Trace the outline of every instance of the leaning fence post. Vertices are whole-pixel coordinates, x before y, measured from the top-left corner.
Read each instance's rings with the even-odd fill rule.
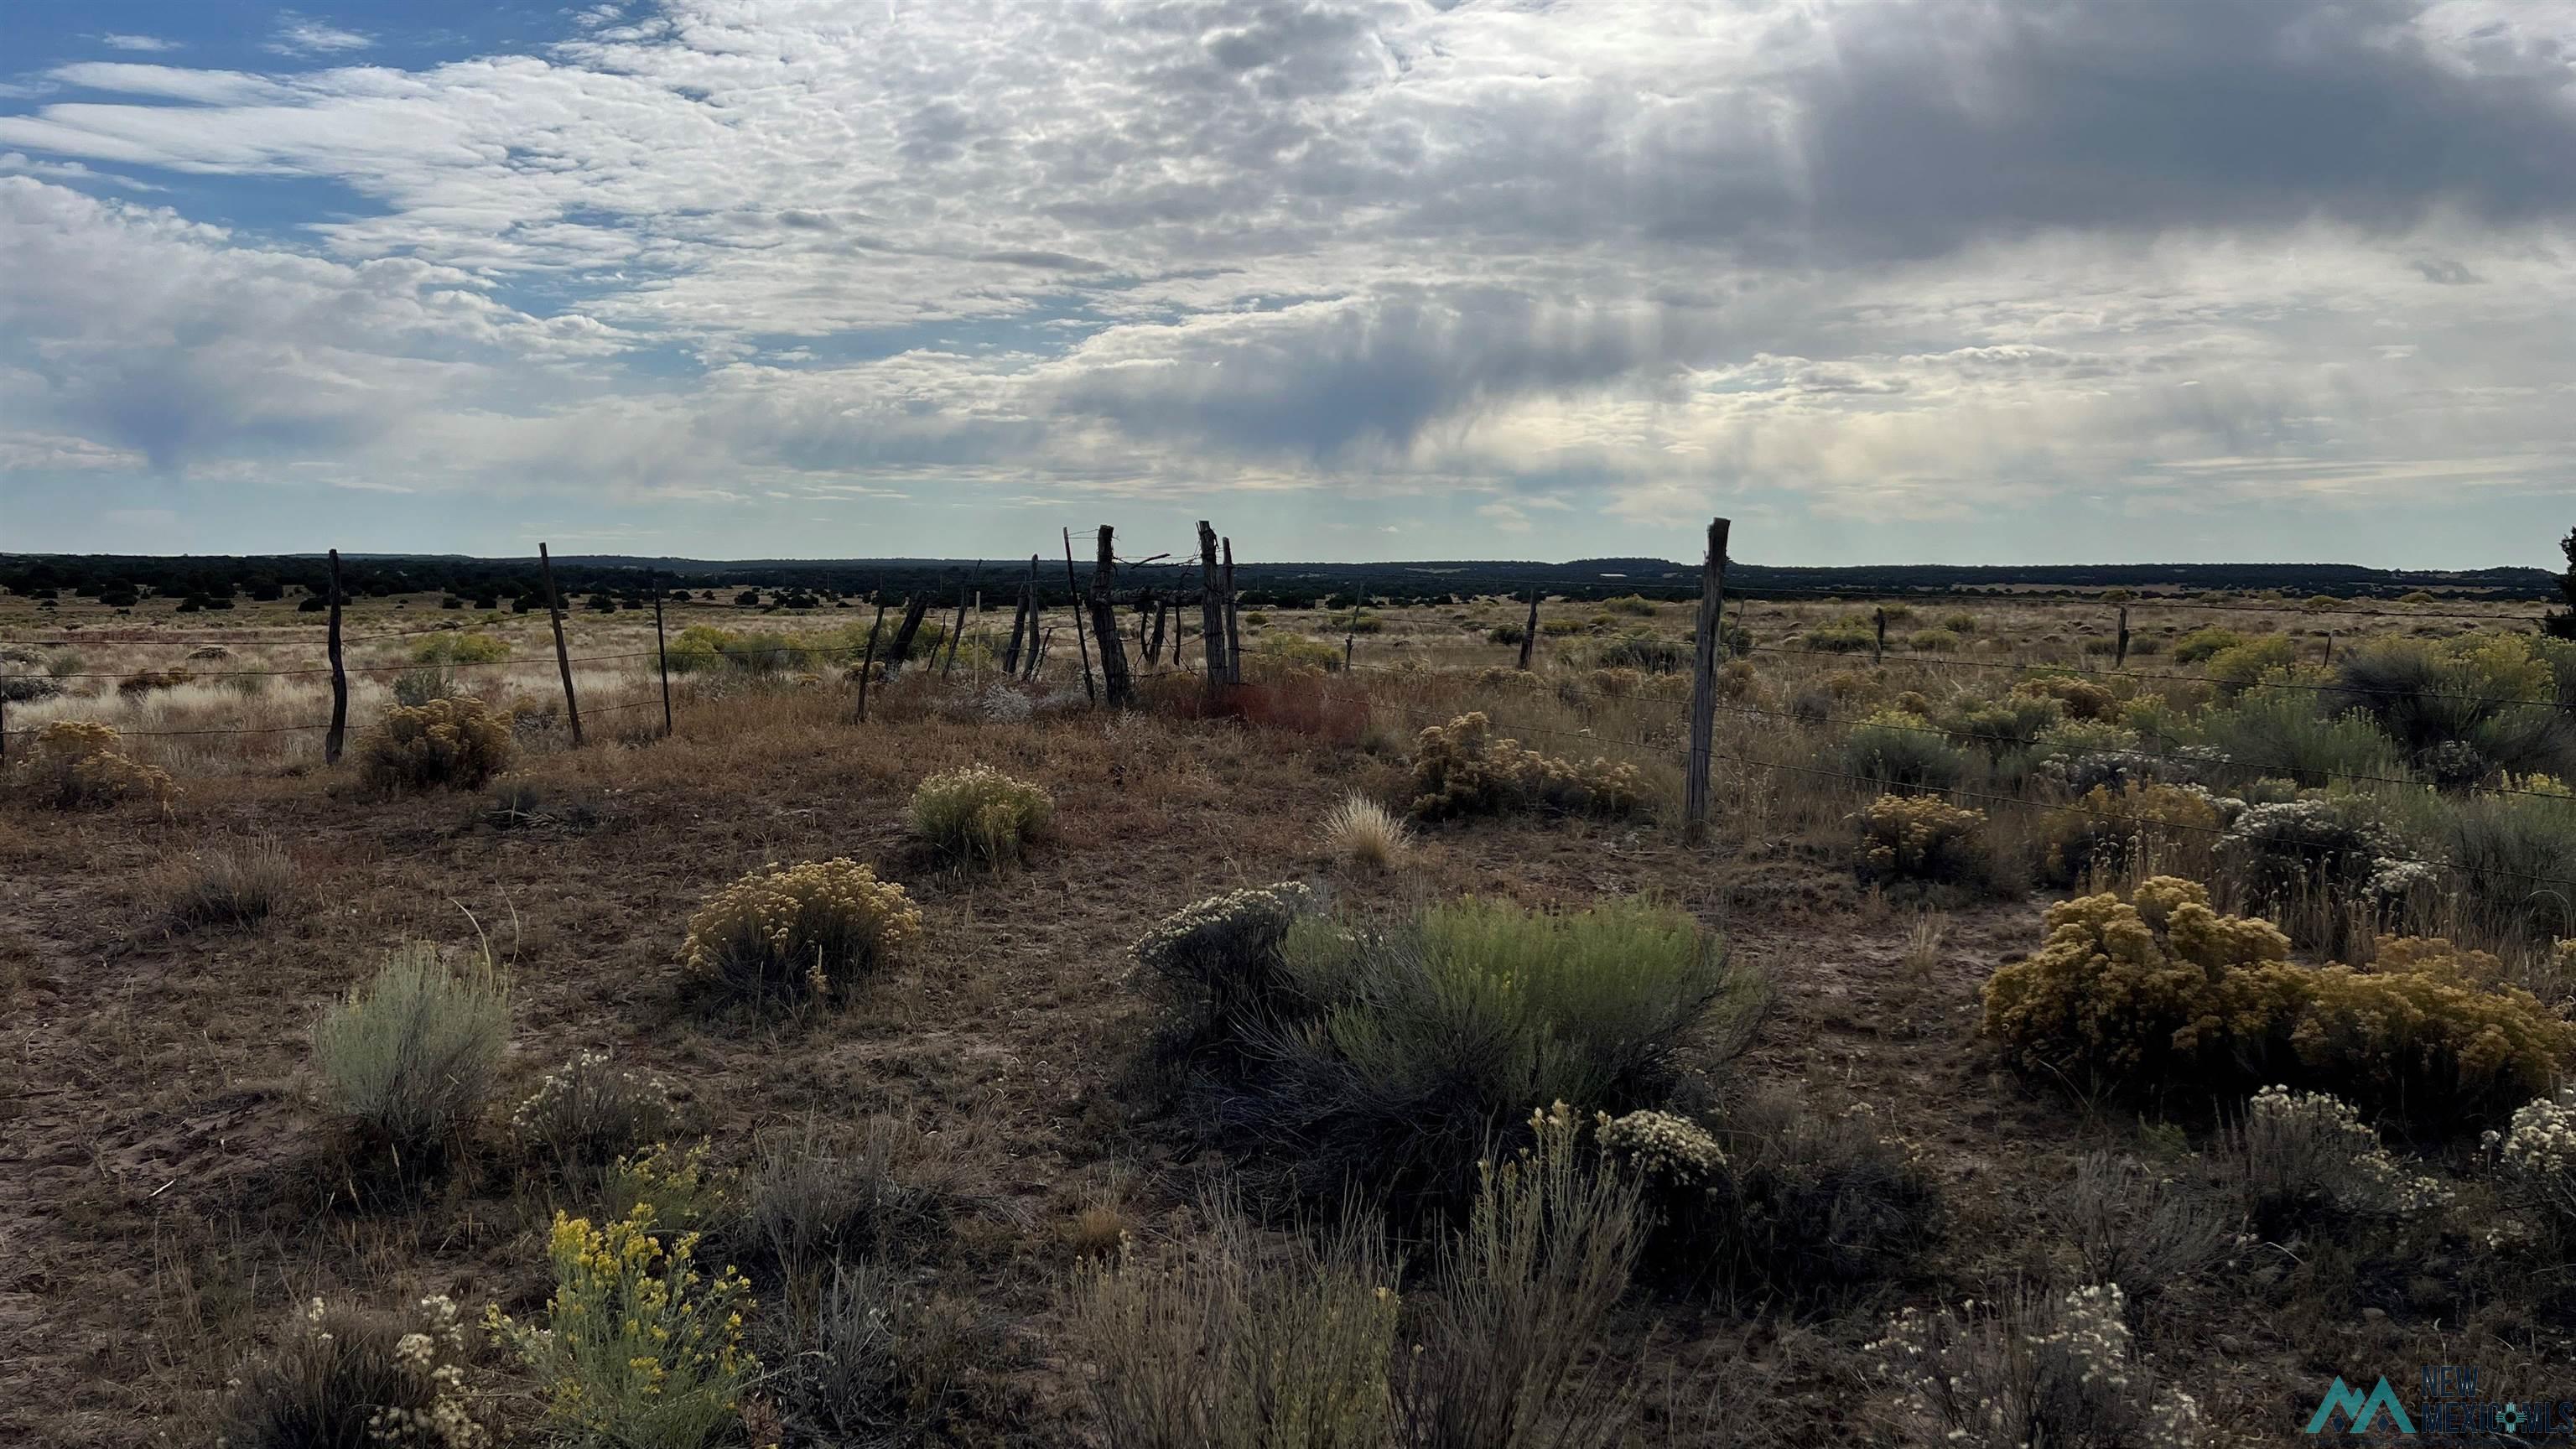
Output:
[[[338,762],[344,748],[348,693],[342,646],[341,619],[343,589],[339,556],[336,547],[329,552],[329,587],[330,591],[327,651],[332,673],[333,699],[332,717],[325,741],[326,764]]]
[[[876,649],[887,607],[881,584],[877,592],[877,610],[866,641],[860,673],[857,706],[857,721],[863,725],[866,721],[867,699]]]
[[[2330,667],[2332,661],[2334,641],[2334,633],[2330,628],[2326,633],[2325,638],[2322,663]]]
[[[1708,811],[1718,648],[1722,637],[1723,580],[1730,521],[1722,517],[1713,520],[1709,529],[1695,639],[1695,660],[1690,722],[1690,750],[1686,772],[1685,839],[1694,845],[1704,838]]]
[[[1239,633],[1239,604],[1234,579],[1234,564],[1229,536],[1222,541],[1223,557],[1221,576],[1224,599],[1224,623],[1227,664],[1227,683],[1239,685],[1242,681],[1241,647]]]
[[[1875,635],[1873,647],[1873,665],[1882,664],[1886,635],[1886,613],[1883,607],[1875,609]]]
[[[1211,695],[1221,689],[1228,679],[1226,642],[1218,568],[1217,538],[1209,521],[1199,520],[1198,525],[1202,571],[1202,631],[1207,675],[1206,686]]]
[[[1114,595],[1116,558],[1114,554],[1112,525],[1098,525],[1096,562],[1089,604],[1091,613],[1093,642],[1097,644],[1106,698],[1112,709],[1132,704],[1132,692],[1126,663],[1123,636],[1117,625]]]
[[[1098,693],[1094,683],[1083,617],[1082,591],[1076,574],[1070,542],[1069,526],[1062,530],[1069,592],[1069,606],[1073,614],[1087,697],[1095,705],[1098,701]]]
[[[573,679],[563,627],[559,595],[556,588],[547,544],[540,542],[541,569],[547,593],[554,640],[567,706],[567,718],[573,745],[578,749],[583,743]]]
[[[663,706],[665,717],[665,738],[673,734],[673,721],[664,618],[664,604],[667,590],[656,580],[655,614],[656,636]]]
[[[1540,591],[1535,585],[1530,588],[1528,613],[1520,644],[1517,669],[1526,672],[1532,668],[1534,644],[1538,633],[1538,619]]]
[[[2131,636],[2129,621],[2129,608],[2124,604],[2119,607],[2115,655],[2115,670],[2124,669]]]

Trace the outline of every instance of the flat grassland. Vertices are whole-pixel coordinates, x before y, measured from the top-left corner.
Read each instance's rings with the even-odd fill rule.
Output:
[[[2331,1379],[2412,1381],[2418,1363],[2478,1364],[2489,1380],[2576,1395],[2567,1240],[2467,1128],[2378,1125],[2407,1170],[2438,1182],[2445,1206],[2412,1214],[2323,1211],[2284,1227],[2250,1199],[2228,1132],[2246,1097],[2034,1070],[1982,1027],[1988,978],[2041,948],[2050,903],[2171,869],[2208,880],[2219,905],[2281,920],[2304,962],[2366,958],[2373,932],[2348,899],[2260,893],[2182,831],[2074,878],[2051,864],[2092,755],[2195,758],[2216,796],[2369,802],[2395,854],[2454,862],[2457,812],[2552,797],[2555,736],[2458,781],[2415,739],[2318,745],[2297,721],[2247,743],[2259,700],[2314,697],[2317,730],[2341,719],[2329,655],[2529,636],[2538,608],[2480,602],[2135,601],[2125,670],[2113,670],[2114,604],[1980,596],[1898,606],[1877,660],[1876,605],[1822,599],[1729,606],[1750,636],[1721,693],[1710,840],[1681,838],[1689,607],[1548,602],[1532,674],[1513,670],[1523,604],[1499,599],[1397,609],[1246,613],[1247,685],[1217,705],[1164,657],[1130,712],[1090,706],[1066,614],[1035,683],[999,676],[1007,614],[974,617],[952,667],[917,660],[856,710],[854,608],[788,615],[675,603],[667,632],[689,642],[666,737],[653,619],[631,611],[568,617],[586,744],[572,748],[544,615],[460,615],[424,598],[366,600],[349,611],[353,740],[403,697],[474,696],[510,725],[508,768],[479,789],[384,792],[321,757],[330,694],[318,616],[278,604],[188,615],[0,600],[1,673],[41,679],[6,705],[9,770],[27,771],[55,721],[103,721],[128,759],[168,773],[169,797],[66,811],[19,789],[0,805],[0,986],[9,1004],[0,1118],[0,1440],[67,1445],[210,1442],[233,1382],[295,1335],[305,1303],[402,1306],[430,1294],[543,1320],[553,1216],[612,1213],[599,1189],[533,1170],[507,1126],[511,1107],[584,1050],[661,1082],[732,1206],[707,1209],[711,1257],[775,1156],[885,1119],[958,1190],[943,1226],[891,1248],[911,1309],[869,1432],[892,1442],[1105,1443],[1099,1338],[1073,1322],[1091,1263],[1185,1257],[1250,1217],[1254,1241],[1285,1252],[1308,1233],[1250,1149],[1204,1129],[1149,1048],[1161,1010],[1136,981],[1131,949],[1152,924],[1207,896],[1298,880],[1353,920],[1393,921],[1469,894],[1564,912],[1640,895],[1685,914],[1770,985],[1775,1007],[1738,1056],[1678,1062],[1679,1102],[1716,1124],[1731,1100],[1762,1093],[1817,1123],[1863,1122],[1929,1189],[1921,1240],[1831,1284],[1638,1281],[1585,1350],[1594,1373],[1642,1387],[1604,1443],[1940,1442],[1940,1424],[1890,1384],[1881,1349],[1891,1318],[2103,1282],[2102,1241],[2140,1184],[2221,1224],[2207,1246],[2124,1286],[2140,1373],[2195,1397],[2202,1443],[2289,1443]],[[510,1033],[500,1089],[436,1169],[383,1171],[322,1104],[312,1026],[408,941],[505,969]],[[839,857],[867,864],[919,905],[920,939],[842,999],[783,1011],[714,1000],[682,962],[691,913],[746,873]],[[1326,824],[1353,794],[1404,813],[1420,792],[1417,736],[1471,712],[1543,755],[1630,765],[1632,801],[1599,809],[1561,802],[1420,822],[1391,868],[1352,858]],[[2409,921],[2495,954],[2489,976],[2566,1015],[2565,899],[2547,900],[2576,832],[2554,816],[2483,894],[2451,879],[2419,892]],[[957,860],[915,836],[908,807],[925,777],[989,765],[1049,792],[1053,822],[1013,861]],[[1906,785],[1980,812],[1977,866],[1948,876],[1869,867],[1859,814]],[[477,1412],[507,1442],[541,1435],[550,1385],[476,1326],[464,1351]],[[2037,677],[2095,684],[2116,700],[1999,743],[1972,713]],[[752,1263],[751,1343],[774,1368],[795,1363],[807,1292]],[[817,1424],[782,1379],[753,1389],[729,1434],[797,1443],[876,1442]],[[210,869],[252,855],[279,877],[253,920],[201,919],[182,905]],[[1850,747],[1872,720],[1942,745],[1933,779],[1898,780]],[[1446,1223],[1377,1202],[1421,1265]],[[2228,655],[2176,647],[2206,628],[2232,630],[2250,677],[2214,679]]]

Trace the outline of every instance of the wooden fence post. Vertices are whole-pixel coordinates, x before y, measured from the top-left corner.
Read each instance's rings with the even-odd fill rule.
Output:
[[[857,707],[857,722],[865,724],[867,716],[867,699],[877,645],[886,611],[884,592],[881,586],[877,592],[877,610],[867,638],[860,671]]]
[[[1115,559],[1112,525],[1098,525],[1096,561],[1090,596],[1093,641],[1097,644],[1107,703],[1113,708],[1124,708],[1132,703],[1132,690],[1128,672],[1122,631],[1118,628],[1115,611]]]
[[[547,544],[540,541],[541,570],[548,597],[550,617],[559,667],[567,703],[567,718],[573,746],[578,749],[584,743],[563,627],[559,596],[551,568],[550,555]]]
[[[1170,611],[1170,600],[1158,590],[1154,596],[1150,638],[1146,646],[1146,659],[1149,664],[1158,665],[1165,641]]]
[[[959,601],[946,652],[941,667],[941,674],[944,679],[951,673],[959,649],[967,613],[969,582],[961,577]],[[981,560],[976,564],[976,576],[980,576]]]
[[[664,618],[664,605],[667,589],[661,587],[657,579],[656,587],[655,608],[656,636],[665,724],[665,738],[670,737],[674,731]]]
[[[329,552],[330,591],[327,651],[332,673],[333,703],[331,722],[325,740],[326,764],[336,763],[343,753],[348,703],[348,686],[343,657],[341,627],[343,590],[339,556],[336,547]]]
[[[1242,684],[1242,663],[1239,630],[1239,603],[1234,580],[1234,564],[1229,536],[1222,541],[1223,556],[1221,579],[1224,596],[1224,612],[1225,649],[1227,660],[1226,678],[1229,684]]]
[[[889,679],[893,678],[908,660],[911,647],[924,620],[931,601],[930,595],[925,592],[908,596],[906,610],[899,623],[898,630],[888,646],[887,654]]]
[[[1083,617],[1082,590],[1076,574],[1070,542],[1069,526],[1062,530],[1069,592],[1069,606],[1073,614],[1087,699],[1096,705],[1099,697],[1095,687]]]
[[[2115,655],[2115,670],[2124,669],[2131,636],[2129,622],[2129,608],[2124,604],[2119,607]]]
[[[2333,655],[2334,637],[2334,632],[2330,628],[2325,635],[2322,663],[2330,667]]]
[[[1882,664],[1886,635],[1886,613],[1883,607],[1875,609],[1875,635],[1873,647],[1873,665]]]
[[[1532,668],[1534,644],[1539,631],[1539,614],[1540,591],[1535,585],[1530,588],[1528,613],[1519,652],[1518,669],[1525,672]]]
[[[1226,639],[1222,613],[1222,596],[1218,574],[1217,538],[1209,521],[1199,520],[1198,525],[1202,571],[1202,629],[1206,668],[1206,687],[1211,694],[1220,690],[1227,680]]]
[[[1725,566],[1730,519],[1714,518],[1709,529],[1695,639],[1694,674],[1690,721],[1690,751],[1686,770],[1685,840],[1695,845],[1705,838],[1709,799],[1718,649],[1722,636],[1722,608]]]
[[[1022,647],[1027,627],[1027,590],[1025,585],[1015,600],[1014,618],[1011,636],[1002,663],[1003,672],[1007,675],[1016,675],[1019,668]]]

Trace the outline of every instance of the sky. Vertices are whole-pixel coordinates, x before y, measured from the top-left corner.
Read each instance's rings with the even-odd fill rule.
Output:
[[[1737,558],[1774,564],[2330,561],[2422,568],[2555,564],[2576,492],[2576,0],[677,0],[564,8],[400,0],[289,10],[228,0],[7,0],[0,8],[0,551],[621,552],[709,557],[1018,556],[1105,521],[1131,557],[1186,548],[1204,516],[1252,560],[1697,556],[1708,517],[1729,515]]]

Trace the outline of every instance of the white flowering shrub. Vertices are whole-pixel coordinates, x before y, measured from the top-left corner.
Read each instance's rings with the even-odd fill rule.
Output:
[[[2576,1087],[2568,1087],[2550,1098],[2535,1100],[2516,1110],[2506,1130],[2486,1132],[2484,1142],[2500,1163],[2509,1182],[2544,1217],[2561,1240],[2576,1240]]]
[[[1614,1118],[1602,1113],[1597,1120],[1597,1143],[1603,1152],[1658,1186],[1692,1187],[1705,1183],[1726,1165],[1726,1157],[1714,1136],[1689,1118],[1661,1111],[1639,1110]]]
[[[1265,993],[1276,974],[1280,947],[1294,921],[1316,910],[1315,894],[1301,883],[1285,882],[1262,888],[1240,890],[1196,902],[1156,923],[1135,945],[1132,952],[1143,975],[1161,991],[1187,998],[1211,999],[1221,1006],[1246,995]]]
[[[639,1147],[669,1135],[675,1114],[663,1082],[616,1068],[606,1053],[581,1051],[563,1067],[547,1075],[536,1090],[511,1115],[512,1134],[524,1149],[567,1178],[585,1177]]]
[[[2160,1389],[2148,1364],[2135,1353],[2124,1317],[2124,1297],[2117,1285],[2091,1285],[2054,1297],[2026,1292],[1996,1303],[1963,1302],[1958,1311],[1907,1309],[1889,1321],[1885,1337],[1864,1347],[1876,1375],[1893,1390],[1885,1429],[1900,1443],[1983,1449],[2027,1449],[2040,1445],[2094,1446],[2098,1449],[2178,1449],[2196,1443],[2201,1410],[2186,1392]]]
[[[473,1416],[463,1363],[464,1331],[454,1302],[434,1294],[399,1316],[331,1306],[318,1297],[310,1301],[273,1352],[255,1361],[234,1381],[215,1442],[224,1449],[302,1449],[315,1445],[364,1445],[395,1449],[483,1449],[492,1438]]]
[[[2449,1201],[2449,1193],[2437,1179],[2409,1173],[2349,1105],[2325,1093],[2294,1093],[2277,1084],[2254,1095],[2233,1138],[2235,1163],[2248,1215],[2260,1232],[2275,1233],[2321,1217],[2406,1219],[2437,1211]]]

